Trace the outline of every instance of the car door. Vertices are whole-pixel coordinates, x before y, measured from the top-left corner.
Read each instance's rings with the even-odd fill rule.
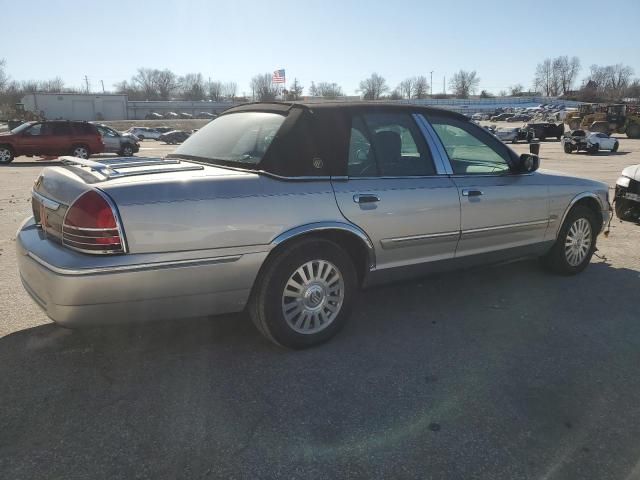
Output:
[[[539,174],[520,174],[512,172],[509,165],[512,155],[507,147],[485,131],[472,123],[454,116],[433,114],[427,117],[448,155],[453,181],[459,189],[461,206],[461,235],[456,252],[457,257],[537,245],[545,241],[545,236],[549,222],[549,199],[548,188]]]
[[[352,115],[348,162],[348,176],[343,180],[332,180],[338,206],[345,217],[364,230],[375,245],[377,269],[452,258],[459,237],[460,211],[457,188],[451,179],[443,172],[437,171],[432,153],[414,117],[409,113],[387,113],[357,112]]]
[[[599,133],[595,136],[597,137],[597,141],[599,144],[600,149],[607,150],[611,150],[613,147],[615,140],[608,135],[603,133]]]
[[[101,126],[96,126],[102,137],[103,142],[105,146],[105,152],[119,152],[121,148],[121,140],[119,134],[111,129],[100,125]]]
[[[51,133],[49,140],[49,154],[54,155],[65,155],[70,153],[70,145],[72,134],[71,126],[69,122],[53,122],[49,124]]]
[[[39,122],[41,123],[35,123],[23,132],[20,139],[21,150],[24,155],[47,155],[49,152],[47,143],[49,139],[49,133],[45,123]]]

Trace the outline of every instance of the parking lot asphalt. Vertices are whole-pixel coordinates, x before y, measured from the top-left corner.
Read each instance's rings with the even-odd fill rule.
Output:
[[[21,157],[0,172],[0,479],[264,478],[581,479],[640,479],[640,319],[637,296],[640,289],[640,226],[613,220],[609,238],[599,237],[599,255],[582,275],[561,278],[543,272],[534,260],[443,274],[369,290],[360,295],[350,322],[337,338],[319,348],[298,352],[280,350],[261,338],[245,314],[83,331],[66,330],[51,323],[24,292],[17,273],[14,246],[15,230],[30,211],[29,189],[44,163]],[[621,139],[618,154],[564,155],[558,142],[542,143],[541,166],[613,183],[624,166],[640,162],[640,140]],[[162,155],[175,148],[145,140],[140,156]],[[524,144],[514,146],[519,153],[528,150]]]

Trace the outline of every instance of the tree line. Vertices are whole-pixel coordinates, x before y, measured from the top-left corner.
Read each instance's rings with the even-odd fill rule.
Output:
[[[296,78],[287,86],[273,83],[271,73],[256,74],[250,81],[250,91],[239,96],[237,84],[231,81],[225,82],[205,77],[200,73],[190,73],[180,76],[168,69],[140,68],[131,78],[114,84],[112,91],[128,95],[130,100],[155,100],[268,101],[278,99],[297,100],[305,95],[305,88]],[[561,96],[565,98],[591,102],[604,101],[619,101],[625,98],[640,98],[640,80],[634,77],[634,70],[625,64],[605,65],[591,65],[586,76],[578,83],[581,66],[580,58],[565,56],[547,58],[537,64],[532,82],[532,89],[525,91],[523,85],[518,83],[500,91],[499,96],[517,96],[528,95]],[[478,92],[481,80],[476,71],[460,70],[450,77],[448,85],[450,93],[433,91],[425,75],[407,77],[394,87],[390,86],[385,78],[376,72],[359,82],[357,93],[366,100],[392,99],[461,98],[468,98]],[[79,93],[87,92],[89,88],[68,87],[60,77],[40,81],[28,80],[12,80],[7,73],[5,60],[0,59],[0,107],[16,105],[26,93],[45,92],[56,93],[60,92]],[[339,84],[329,81],[312,81],[306,90],[308,96],[331,99],[345,96],[344,90]],[[495,95],[485,90],[480,90],[480,97],[491,97]]]

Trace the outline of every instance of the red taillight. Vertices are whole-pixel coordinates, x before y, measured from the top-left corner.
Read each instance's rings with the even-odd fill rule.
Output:
[[[75,249],[89,253],[123,253],[124,249],[120,231],[113,209],[105,197],[96,191],[91,190],[80,196],[70,207],[65,217],[62,229],[63,244]]]

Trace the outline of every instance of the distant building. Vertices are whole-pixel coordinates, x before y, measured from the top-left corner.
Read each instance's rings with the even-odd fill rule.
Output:
[[[127,95],[119,94],[86,94],[64,93],[32,93],[24,96],[22,100],[25,109],[41,115],[48,119],[87,120],[121,120],[127,118]]]

